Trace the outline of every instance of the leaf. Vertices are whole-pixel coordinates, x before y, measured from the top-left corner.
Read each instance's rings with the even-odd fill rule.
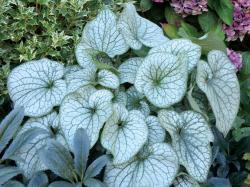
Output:
[[[173,7],[166,6],[165,9],[164,14],[165,12],[165,17],[167,21],[169,24],[177,26],[180,25],[180,24],[183,19],[182,17],[175,12],[172,8]]]
[[[85,175],[84,180],[87,180],[98,175],[108,162],[109,161],[109,157],[107,155],[103,155],[101,156],[91,163],[87,169]]]
[[[0,168],[0,185],[2,185],[12,178],[22,173],[22,170],[14,166],[8,166]]]
[[[73,137],[77,129],[82,128],[86,130],[91,143],[90,143],[92,148],[98,139],[100,130],[103,126],[112,113],[112,105],[111,101],[113,97],[113,95],[110,91],[102,89],[103,90],[96,90],[92,87],[83,87],[73,93],[66,96],[63,101],[61,105],[60,112],[60,119],[62,131],[64,132],[67,142],[72,146],[73,141]]]
[[[115,104],[114,107],[114,112],[113,114],[106,123],[102,133],[101,140],[103,147],[110,151],[114,158],[112,163],[117,164],[125,163],[138,153],[147,140],[148,134],[148,130],[147,126],[145,122],[145,118],[141,112],[136,110],[127,111],[127,109],[123,105],[119,105]]]
[[[41,171],[48,168],[43,164],[38,155],[39,151],[47,145],[49,140],[53,138],[59,141],[64,144],[66,144],[63,137],[62,137],[60,129],[58,127],[59,123],[58,114],[54,112],[46,116],[39,118],[30,118],[24,125],[22,129],[17,136],[11,145],[4,154],[3,158],[12,158],[16,160],[17,166],[24,170],[24,174],[27,178],[31,178],[36,172]],[[51,129],[56,129],[57,133],[53,133]]]
[[[150,108],[148,104],[144,98],[145,96],[137,91],[134,86],[132,86],[126,91],[127,95],[127,101],[126,106],[129,111],[132,110],[139,110],[144,116],[148,116],[150,113]]]
[[[10,141],[16,133],[18,131],[19,127],[21,124],[23,120],[24,116],[24,108],[22,107],[16,107],[4,118],[0,125],[0,154],[6,146]]]
[[[87,132],[83,129],[81,128],[77,130],[74,136],[72,149],[74,154],[74,165],[77,172],[79,176],[80,176],[82,180],[83,178],[87,164],[89,154],[90,146],[90,141],[88,137]]]
[[[234,139],[238,142],[239,141],[243,138],[249,136],[250,136],[250,127],[244,127],[237,129],[233,130],[233,135]]]
[[[200,187],[200,186],[193,178],[188,175],[184,173],[178,176],[177,177],[173,183],[174,187]]]
[[[28,187],[44,187],[48,186],[48,182],[49,183],[47,175],[43,172],[38,172],[38,173],[34,175],[31,179],[28,184]]]
[[[214,114],[216,119],[216,127],[226,136],[232,126],[238,111],[240,99],[240,89],[237,77],[235,73],[235,70],[233,65],[228,58],[223,52],[214,50],[208,54],[208,63],[201,61],[198,65],[196,81],[198,86],[206,95],[212,108]]]
[[[187,23],[183,21],[181,22],[181,26],[178,31],[178,35],[184,38],[189,38],[196,37],[194,38],[200,37],[200,33],[198,32],[197,28],[190,24]]]
[[[88,179],[84,181],[84,185],[86,185],[88,187],[106,187],[106,185],[100,181],[96,179],[92,178],[88,178]]]
[[[24,187],[24,185],[23,184],[19,182],[14,180],[11,180],[7,182],[3,185],[0,187]]]
[[[68,179],[69,181],[73,181],[74,176],[74,172],[73,159],[69,151],[62,145],[56,141],[54,140],[49,140],[47,144],[39,153],[39,157],[46,167],[48,168],[57,175],[65,179]]]
[[[171,24],[165,24],[167,23],[163,24],[162,23],[162,27],[164,31],[169,38],[174,39],[179,38],[178,31],[176,26]]]
[[[180,101],[184,95],[186,90],[187,78],[188,73],[187,69],[186,58],[179,58],[171,54],[152,54],[145,58],[144,62],[139,68],[138,72],[136,76],[135,86],[137,90],[141,93],[145,94],[148,100],[154,105],[161,108],[170,106]]]
[[[165,37],[161,28],[152,22],[138,15],[134,6],[132,3],[126,3],[124,6],[123,12],[122,12],[118,22],[118,26],[126,42],[132,49],[136,49],[137,50],[141,48],[144,45],[148,47],[154,47],[162,44],[168,41],[168,38]]]
[[[209,186],[214,187],[231,187],[230,181],[228,179],[216,177],[213,177],[209,179],[208,182]]]
[[[198,17],[198,21],[201,27],[204,32],[208,32],[211,31],[212,28],[215,28],[218,23],[218,19],[215,13],[209,10],[208,12],[204,12],[200,15]]]
[[[172,183],[177,173],[179,166],[178,160],[175,151],[171,147],[171,146],[165,143],[158,143],[149,147],[149,151],[144,155],[142,154],[137,156],[132,160],[123,164],[115,166],[110,163],[106,168],[105,172],[104,181],[108,186],[131,187],[138,186],[148,186],[152,187],[165,186],[170,186]]]
[[[98,72],[98,83],[103,86],[109,88],[113,89],[117,89],[118,88],[120,84],[119,82],[119,78],[113,73],[107,70],[102,70]]]
[[[129,83],[134,84],[136,76],[138,69],[142,63],[143,62],[143,58],[135,57],[136,58],[131,58],[122,63],[119,67],[118,70],[120,74],[120,76],[119,76],[121,84],[125,83]]]
[[[151,10],[152,4],[153,4],[151,0],[140,0],[140,6],[143,12],[148,11],[150,8]]]
[[[164,128],[170,133],[174,150],[176,151],[179,158],[179,162],[183,165],[191,176],[198,181],[202,182],[206,180],[211,163],[212,155],[210,144],[214,139],[213,134],[206,121],[201,114],[190,111],[186,111],[179,114],[177,112],[165,110],[161,110],[158,114],[159,121]]]
[[[162,45],[151,49],[148,55],[155,54],[161,55],[160,54],[168,53],[178,56],[176,57],[182,58],[182,56],[186,56],[187,57],[187,61],[188,71],[191,72],[192,70],[196,65],[199,61],[201,54],[201,47],[193,43],[189,40],[185,39],[174,39]]]
[[[250,52],[244,52],[242,53],[243,61],[243,66],[240,72],[240,74],[242,74],[246,76],[248,79],[248,77],[250,74]]]
[[[50,184],[49,185],[48,187],[76,187],[76,186],[68,182],[64,181],[56,181]]]
[[[23,64],[15,68],[9,75],[7,84],[10,97],[16,106],[23,106],[25,110],[25,115],[32,117],[36,117],[41,116],[47,114],[52,110],[54,106],[59,106],[63,98],[66,93],[66,84],[64,80],[62,80],[64,69],[63,65],[57,62],[44,58],[43,59],[31,61]]]

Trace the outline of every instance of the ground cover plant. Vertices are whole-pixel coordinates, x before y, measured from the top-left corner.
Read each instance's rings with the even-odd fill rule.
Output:
[[[219,12],[216,3],[210,3],[208,8],[205,1],[199,1],[203,6],[194,6],[192,12],[178,1],[166,2],[139,1],[143,13],[139,14],[133,4],[108,1],[102,2],[86,2],[79,5],[77,1],[72,1],[70,5],[78,5],[77,15],[81,13],[85,6],[98,5],[95,18],[91,17],[90,21],[85,25],[78,18],[65,32],[70,33],[70,29],[76,29],[75,40],[68,43],[61,43],[49,52],[36,53],[20,65],[10,68],[8,63],[2,67],[3,82],[2,107],[12,108],[8,105],[11,101],[13,111],[3,119],[0,128],[0,185],[7,186],[141,186],[241,186],[247,176],[249,144],[248,129],[248,108],[249,56],[248,52],[240,54],[226,47],[223,36],[223,25],[218,22],[213,30],[206,32],[197,30],[185,20],[191,15],[196,15],[211,9]],[[180,21],[181,25],[177,26],[171,23],[163,23],[161,28],[154,18],[149,16],[153,10],[161,10],[163,6],[168,21]],[[43,6],[54,5],[53,10],[61,11],[60,3],[45,1],[30,1],[29,6],[36,5],[39,12],[49,11]],[[239,38],[248,34],[240,30]],[[9,1],[6,5],[20,6]],[[78,31],[83,28],[80,37]],[[10,45],[22,45],[18,42]],[[10,39],[3,39],[8,44]],[[11,61],[14,56],[6,58]],[[206,21],[198,21],[199,25]],[[217,15],[224,21],[222,15]],[[68,39],[64,36],[62,42]],[[62,30],[65,26],[57,27]],[[225,26],[225,33],[229,28]],[[249,183],[246,179],[245,186]],[[3,54],[8,56],[5,50]],[[56,52],[56,56],[50,55]],[[175,9],[170,9],[170,5]]]

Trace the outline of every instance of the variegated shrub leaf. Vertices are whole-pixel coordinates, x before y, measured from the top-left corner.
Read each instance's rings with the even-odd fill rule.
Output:
[[[95,144],[98,139],[100,130],[103,126],[112,113],[112,104],[111,102],[113,95],[110,91],[102,89],[103,90],[97,90],[92,87],[82,87],[75,92],[70,94],[65,97],[62,103],[60,110],[60,121],[62,129],[65,135],[68,142],[72,146],[74,134],[78,128],[82,128],[86,130],[89,137],[91,141],[91,148]]]
[[[178,175],[173,183],[174,187],[200,187],[200,186],[193,178],[188,175],[184,173],[183,173],[179,175]]]
[[[136,58],[131,58],[125,61],[125,62],[120,65],[118,70],[120,74],[120,80],[121,84],[126,83],[126,82],[129,83],[134,84],[136,76],[136,74],[140,65],[142,64],[143,60],[143,58],[135,57]]]
[[[114,104],[114,112],[113,114],[106,123],[102,133],[101,142],[104,148],[110,151],[114,157],[113,162],[114,165],[125,163],[138,153],[147,140],[148,136],[148,129],[146,124],[144,115],[139,111],[135,110],[127,111],[124,105]]]
[[[120,55],[124,53],[128,50],[128,46],[122,36],[119,32],[117,28],[117,17],[112,11],[107,8],[103,9],[94,20],[86,24],[84,28],[82,38],[76,49],[76,54],[77,60],[80,65],[85,68],[89,66],[93,67],[94,62],[93,55],[92,56],[93,51],[103,53],[112,58],[117,55]]]
[[[189,40],[185,39],[174,39],[167,42],[164,44],[151,49],[149,53],[150,56],[150,54],[159,53],[168,53],[179,56],[185,55],[188,59],[187,62],[188,66],[188,70],[189,72],[196,66],[199,61],[201,54],[201,47],[198,45],[193,43]]]
[[[214,138],[211,130],[206,121],[201,114],[191,111],[186,111],[179,114],[177,112],[165,110],[161,110],[158,115],[160,122],[165,129],[170,133],[173,147],[177,153],[180,162],[186,169],[191,176],[195,179],[201,182],[205,181],[211,164],[212,155],[211,151],[210,142],[212,142]]]
[[[168,41],[168,38],[165,37],[161,28],[152,22],[138,15],[138,14],[135,7],[132,3],[126,3],[122,13],[119,19],[118,26],[126,41],[129,46],[134,49],[139,49],[144,45],[148,47],[154,47],[162,44]]]
[[[163,108],[168,107],[178,102],[182,99],[185,94],[186,88],[188,71],[187,70],[186,58],[182,57],[182,58],[174,56],[174,55],[166,53],[167,54],[153,54],[146,57],[143,63],[139,68],[136,78],[135,85],[136,88],[139,92],[144,93],[148,100],[154,105],[158,107]]]
[[[157,187],[162,186],[166,187],[171,185],[176,175],[179,168],[178,158],[175,152],[169,144],[163,143],[158,143],[153,145],[149,146],[148,150],[145,154],[141,153],[137,155],[130,161],[120,165],[114,165],[113,166],[111,162],[106,168],[105,172],[104,181],[108,186],[131,187]]]
[[[209,52],[208,57],[208,62],[200,61],[198,65],[197,76],[197,83],[199,87],[206,95],[212,108],[214,114],[216,119],[216,127],[226,136],[231,128],[238,111],[239,107],[240,97],[240,89],[238,80],[235,71],[234,66],[228,58],[223,52],[214,50],[214,51]]]
[[[127,102],[127,96],[126,92],[121,89],[122,90],[117,90],[119,89],[115,90],[114,94],[113,103],[118,103],[126,106]]]
[[[36,117],[44,115],[48,113],[52,110],[54,106],[58,106],[61,102],[66,93],[66,83],[62,78],[64,73],[64,69],[63,65],[57,62],[49,60],[44,58],[44,59],[27,62],[15,68],[10,74],[7,82],[9,94],[14,104],[20,106],[24,106],[25,110],[25,115],[33,117]]]

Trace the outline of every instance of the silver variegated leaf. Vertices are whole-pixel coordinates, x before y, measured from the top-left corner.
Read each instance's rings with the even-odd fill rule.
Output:
[[[110,91],[106,90],[97,90],[92,87],[82,87],[75,92],[70,94],[65,97],[62,103],[60,110],[60,120],[62,131],[63,131],[68,142],[72,146],[74,134],[78,128],[82,128],[86,130],[89,137],[91,141],[91,148],[95,144],[98,139],[100,130],[103,126],[112,113],[112,102],[111,102],[113,95]]]
[[[119,78],[113,73],[107,70],[100,70],[98,73],[98,83],[103,86],[109,88],[113,89],[117,89],[118,88],[120,84],[119,82]]]
[[[223,52],[214,50],[214,51],[209,52],[208,57],[208,62],[200,61],[198,65],[197,75],[196,79],[198,86],[206,95],[212,108],[214,114],[216,119],[216,127],[226,136],[231,128],[238,111],[239,107],[240,97],[240,89],[238,80],[235,71],[234,66],[228,58]]]
[[[200,186],[193,178],[188,175],[184,173],[179,175],[178,175],[173,183],[174,187],[200,187]]]
[[[157,117],[153,116],[149,116],[146,118],[146,122],[148,129],[148,138],[147,145],[152,145],[156,143],[160,143],[164,142],[166,134],[165,130],[161,125]]]
[[[148,136],[148,129],[146,124],[144,115],[139,111],[135,110],[127,111],[124,105],[114,104],[114,112],[113,114],[106,123],[102,133],[101,140],[103,147],[110,151],[114,157],[113,162],[114,165],[125,163],[138,153],[147,140]]]
[[[16,106],[24,106],[25,110],[25,115],[33,117],[38,117],[47,114],[52,110],[54,106],[58,106],[61,102],[66,93],[66,83],[62,78],[64,73],[64,69],[63,65],[57,62],[44,58],[44,59],[27,62],[15,68],[9,75],[7,84],[10,97]]]
[[[135,57],[136,58],[131,58],[127,60],[119,66],[118,70],[120,74],[120,76],[119,74],[121,84],[125,83],[129,83],[134,84],[136,76],[137,71],[139,67],[142,63],[143,62],[143,58]]]
[[[138,91],[144,94],[151,103],[156,106],[162,108],[168,107],[178,102],[182,99],[185,94],[187,82],[187,76],[188,74],[186,60],[188,58],[182,57],[177,57],[174,55],[166,53],[167,54],[153,54],[146,57],[143,63],[139,68],[136,78],[135,82],[135,86]]]
[[[191,111],[186,111],[179,114],[174,111],[162,110],[158,113],[158,117],[163,127],[170,133],[172,141],[172,145],[176,152],[179,158],[180,164],[182,164],[193,178],[201,182],[205,181],[211,164],[212,156],[210,144],[214,140],[213,134],[205,119],[201,114]]]
[[[113,103],[116,103],[121,104],[126,106],[127,102],[127,95],[125,91],[121,90],[115,90],[114,94]]]
[[[177,173],[179,166],[178,159],[175,152],[169,144],[163,143],[156,143],[158,144],[150,145],[148,151],[144,154],[140,154],[135,157],[130,161],[120,165],[112,165],[111,163],[107,166],[105,172],[104,181],[108,186],[131,187],[157,187],[162,186],[166,187],[171,185]]]
[[[140,16],[139,15],[136,11],[136,10],[135,6],[131,3],[126,3],[122,13],[119,19],[118,26],[125,39],[127,44],[128,44],[131,48],[139,50],[143,45],[150,47],[154,47],[162,44],[170,40],[166,37],[165,37],[161,28],[152,22]]]
[[[189,59],[187,60],[188,68],[189,72],[196,66],[199,61],[201,54],[201,47],[198,45],[191,42],[190,40],[186,39],[175,39],[171,40],[162,45],[160,45],[150,50],[149,55],[151,54],[158,53],[168,53],[173,54],[179,56],[185,55]]]

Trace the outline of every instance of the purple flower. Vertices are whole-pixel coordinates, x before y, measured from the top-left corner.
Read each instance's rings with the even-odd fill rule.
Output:
[[[189,15],[196,15],[200,14],[204,11],[207,11],[207,0],[172,0],[171,5],[174,9],[176,13],[180,14],[184,17],[188,16]]]
[[[153,2],[160,3],[164,3],[164,0],[153,0]]]
[[[223,25],[223,29],[227,37],[226,41],[233,41],[238,39],[239,38],[242,40],[246,34],[250,34],[250,0],[232,0],[232,1],[234,8],[233,19],[233,23],[231,26],[224,24]]]
[[[227,48],[227,55],[233,64],[234,64],[236,71],[239,71],[242,67],[242,56],[241,54],[236,52],[232,50]]]

